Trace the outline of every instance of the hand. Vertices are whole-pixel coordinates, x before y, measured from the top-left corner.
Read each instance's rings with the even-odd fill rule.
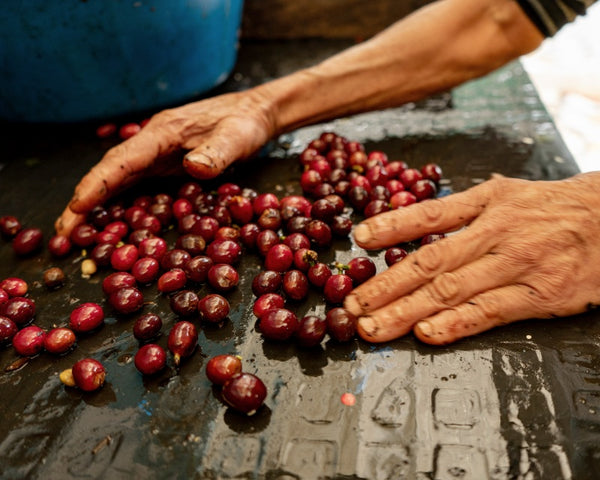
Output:
[[[194,177],[204,179],[216,176],[235,160],[247,158],[268,141],[275,132],[275,123],[269,112],[269,101],[255,90],[239,93],[233,93],[204,100],[158,113],[139,133],[108,151],[98,164],[93,167],[77,186],[72,200],[55,224],[58,234],[68,235],[75,226],[85,220],[87,213],[120,191],[146,176],[172,174],[185,171]],[[188,151],[181,165],[181,153],[184,149]]]
[[[346,299],[345,307],[359,317],[359,334],[367,341],[382,342],[394,339],[413,331],[421,341],[432,344],[446,344],[497,326],[529,318],[549,318],[578,314],[600,303],[600,173],[588,173],[561,181],[528,181],[495,176],[489,181],[463,192],[439,199],[431,200],[375,216],[364,221],[355,230],[355,239],[360,246],[370,249],[387,247],[432,233],[456,232],[437,242],[423,247],[355,289]]]

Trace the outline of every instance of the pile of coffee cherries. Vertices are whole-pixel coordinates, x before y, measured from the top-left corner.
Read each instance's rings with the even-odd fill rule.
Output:
[[[107,303],[116,315],[137,316],[131,332],[141,345],[134,358],[135,367],[144,375],[153,375],[165,369],[169,357],[164,348],[154,342],[163,327],[162,319],[154,313],[141,314],[145,302],[141,287],[156,285],[157,291],[169,298],[169,306],[179,319],[169,329],[167,347],[176,366],[195,352],[198,342],[198,327],[203,322],[219,324],[227,319],[230,309],[226,294],[239,285],[238,263],[244,254],[258,254],[264,268],[252,279],[253,309],[261,335],[269,342],[295,341],[304,348],[320,345],[328,335],[333,341],[346,342],[356,337],[356,318],[342,306],[347,293],[376,274],[376,265],[369,256],[358,256],[346,264],[321,262],[322,253],[330,249],[335,238],[348,238],[355,220],[435,197],[442,174],[440,167],[431,163],[416,170],[400,160],[390,161],[382,151],[366,152],[362,144],[328,131],[312,141],[298,157],[303,169],[300,180],[303,195],[278,196],[273,193],[263,193],[232,183],[222,183],[213,191],[205,191],[199,182],[189,181],[180,186],[175,195],[164,193],[136,197],[130,204],[116,203],[92,209],[86,222],[76,227],[69,237],[54,235],[46,245],[53,258],[66,258],[75,248],[86,254],[81,273],[88,276],[103,271],[102,291]],[[0,343],[11,342],[18,355],[32,357],[44,351],[62,356],[75,348],[78,335],[94,332],[104,323],[105,311],[98,302],[84,302],[72,311],[68,325],[46,331],[34,324],[35,302],[26,296],[27,283],[11,277],[0,282]],[[241,364],[231,355],[212,358],[207,367],[208,379],[221,386],[225,402],[244,413],[254,413],[266,396],[266,388],[257,376],[241,372]],[[0,218],[1,233],[12,240],[16,255],[32,255],[43,247],[40,229],[22,227],[16,218],[7,216]],[[95,359],[82,359],[60,377],[63,383],[89,391],[103,386],[106,371]],[[323,316],[312,314],[299,318],[293,310],[308,296],[310,290],[320,292],[327,310]],[[398,245],[384,252],[387,266],[403,259],[408,253]],[[60,288],[60,272],[45,273],[46,286]],[[200,285],[208,285],[210,293],[199,297]],[[165,238],[174,230],[177,236],[173,242]]]

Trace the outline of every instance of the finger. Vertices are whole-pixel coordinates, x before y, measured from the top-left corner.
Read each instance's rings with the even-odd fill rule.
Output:
[[[434,314],[460,304],[483,292],[510,284],[523,274],[515,268],[507,268],[506,259],[501,255],[488,254],[473,262],[463,266],[454,271],[443,273],[411,294],[401,298],[372,311],[368,315],[359,317],[359,324],[362,337],[370,341],[379,342],[397,338],[408,333],[417,322]],[[489,274],[493,271],[494,275]]]
[[[491,250],[496,244],[498,240],[498,235],[486,234],[487,223],[479,222],[460,232],[445,238],[432,244],[423,246],[402,261],[395,264],[386,270],[373,277],[353,290],[346,298],[344,305],[346,309],[357,316],[363,315],[408,294],[442,273],[453,271],[461,266],[472,262]]]
[[[165,141],[161,141],[155,129],[146,131],[147,126],[134,136],[109,150],[100,162],[91,169],[83,178],[76,187],[74,196],[69,205],[74,212],[85,213],[89,211],[95,206],[103,203],[125,185],[133,183],[145,169],[152,165],[155,159],[169,150]]]
[[[256,151],[268,139],[256,127],[247,122],[232,119],[219,125],[206,135],[201,144],[186,154],[184,158],[183,165],[187,173],[198,179],[210,179],[218,175],[236,160],[246,159]]]
[[[61,215],[55,222],[55,229],[57,234],[60,235],[69,236],[74,227],[84,222],[86,218],[86,214],[78,214],[74,212],[67,207]]]
[[[539,296],[527,285],[512,285],[488,291],[474,297],[469,301],[439,313],[421,321],[414,326],[414,334],[423,342],[435,345],[444,345],[466,337],[480,333],[495,327],[530,318],[550,318],[549,314],[545,312],[539,302]]]
[[[489,187],[484,183],[466,191],[438,199],[433,199],[376,215],[365,220],[358,225],[354,232],[354,237],[359,246],[369,249],[381,248],[387,246],[416,239],[430,233],[439,233],[453,231],[468,224],[482,212],[489,200]]]

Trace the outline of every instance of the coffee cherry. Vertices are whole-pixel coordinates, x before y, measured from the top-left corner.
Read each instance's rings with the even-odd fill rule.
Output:
[[[16,277],[10,277],[3,279],[0,283],[0,287],[11,297],[22,297],[27,293],[28,289],[28,285],[26,281],[20,278]]]
[[[116,272],[111,274],[110,274],[103,280],[102,287],[104,294],[108,296],[120,289],[126,287],[134,287],[137,285],[135,277],[131,273],[127,272]]]
[[[318,288],[323,288],[325,285],[328,278],[332,276],[332,272],[328,265],[321,262],[319,262],[309,268],[307,274],[308,279],[312,285]]]
[[[432,181],[436,184],[438,184],[443,175],[442,170],[440,166],[434,163],[429,163],[421,167],[421,171],[423,178],[428,179]]]
[[[273,230],[277,230],[281,227],[282,223],[282,219],[281,214],[279,209],[273,208],[265,208],[256,221],[259,228],[264,230],[267,229]]]
[[[311,218],[321,220],[327,223],[330,223],[336,214],[336,209],[335,205],[326,199],[322,198],[315,201],[312,205],[310,213]]]
[[[3,237],[7,239],[11,239],[23,228],[21,223],[15,216],[8,215],[0,217],[0,233]]]
[[[113,269],[119,271],[130,271],[133,266],[139,257],[138,249],[135,245],[131,244],[126,244],[122,246],[115,249],[111,255],[110,263]]]
[[[384,212],[389,211],[390,208],[388,202],[381,200],[371,200],[365,207],[363,214],[367,218],[377,215]]]
[[[327,331],[331,337],[340,342],[345,342],[354,338],[356,332],[357,318],[344,308],[338,307],[332,309],[327,312],[326,317]]]
[[[19,330],[12,338],[12,344],[17,354],[24,356],[34,356],[40,353],[43,349],[44,345],[45,331],[41,328],[35,325],[30,325]]]
[[[240,357],[227,354],[222,354],[211,358],[206,365],[206,374],[208,378],[213,384],[221,386],[228,382],[230,380],[236,375],[242,373],[242,363]]]
[[[17,332],[18,330],[17,324],[7,317],[3,316],[0,316],[0,346],[5,343],[11,340]]]
[[[252,219],[254,214],[252,202],[247,198],[240,195],[234,195],[230,200],[227,205],[233,221],[238,224],[243,225],[249,223]]]
[[[227,299],[218,294],[208,294],[200,299],[197,304],[197,309],[200,315],[201,319],[213,323],[218,323],[226,319],[230,311],[230,305]]]
[[[70,252],[72,247],[72,243],[68,237],[63,235],[56,235],[51,237],[48,243],[48,250],[53,257],[60,258],[67,256]]]
[[[92,250],[90,254],[90,259],[94,262],[97,267],[107,267],[111,266],[111,258],[113,254],[117,247],[111,243],[100,243],[95,246]]]
[[[413,204],[417,202],[417,198],[411,192],[407,191],[399,191],[393,195],[390,199],[390,208],[395,209]]]
[[[277,272],[285,272],[290,268],[293,262],[294,256],[291,248],[284,244],[280,243],[271,247],[265,257],[265,269]]]
[[[36,252],[42,247],[43,239],[43,235],[41,229],[37,228],[22,228],[12,240],[12,246],[15,253],[19,256],[27,256]]]
[[[118,134],[121,139],[125,140],[135,135],[140,131],[142,127],[136,123],[131,122],[123,125],[119,128]]]
[[[253,210],[255,215],[260,216],[263,211],[268,208],[280,209],[280,202],[278,198],[275,194],[271,193],[263,193],[258,195],[252,202]],[[248,223],[247,221],[243,223]]]
[[[142,309],[144,300],[141,291],[134,287],[123,287],[110,294],[108,301],[110,305],[114,308],[114,310],[121,314],[130,314]]]
[[[62,327],[51,329],[45,336],[44,341],[44,349],[48,352],[53,354],[60,355],[65,353],[72,349],[76,341],[76,336],[72,329]]]
[[[206,255],[212,259],[214,263],[224,263],[232,265],[236,263],[240,260],[242,253],[239,243],[231,240],[219,240],[215,239],[206,247]]]
[[[168,249],[166,241],[164,239],[157,237],[151,237],[141,241],[138,247],[138,252],[140,257],[150,257],[154,258],[160,262],[163,256],[164,256]]]
[[[306,234],[309,239],[318,247],[326,247],[330,246],[332,239],[332,233],[330,227],[324,222],[320,220],[311,220],[306,226]]]
[[[133,327],[133,334],[136,339],[140,341],[146,341],[157,337],[160,333],[163,324],[162,319],[158,315],[151,313],[147,313],[137,318]]]
[[[159,277],[157,285],[158,291],[164,293],[169,293],[174,292],[183,288],[187,282],[187,278],[186,274],[184,270],[180,268],[174,268],[164,273]]]
[[[422,238],[420,242],[421,246],[428,245],[432,243],[434,243],[445,238],[447,236],[443,233],[440,233],[436,234],[430,234],[426,235]]]
[[[91,224],[98,229],[103,229],[111,220],[110,215],[104,207],[100,206],[96,206],[88,213],[87,218],[87,222]]]
[[[318,259],[318,255],[315,251],[308,248],[302,248],[295,251],[293,260],[294,266],[299,270],[303,272],[307,272],[309,268],[317,263]]]
[[[92,225],[88,224],[80,224],[72,230],[69,238],[72,243],[78,247],[82,248],[86,248],[92,246],[96,241],[96,236],[98,232],[96,228]]]
[[[228,264],[215,264],[209,269],[207,277],[209,284],[216,290],[220,292],[226,292],[231,290],[237,286],[239,282],[239,275],[235,268]]]
[[[278,291],[282,283],[282,278],[281,273],[270,270],[263,270],[254,277],[252,283],[252,292],[258,297],[267,293],[274,293]]]
[[[352,280],[349,276],[341,274],[336,274],[331,276],[326,280],[323,293],[328,303],[335,304],[341,304],[347,295],[349,294],[353,287]]]
[[[389,247],[385,252],[384,259],[388,267],[404,259],[408,255],[407,251],[399,247]]]
[[[348,266],[346,273],[352,280],[353,285],[357,286],[374,276],[376,272],[376,265],[370,257],[358,256],[360,257],[355,257],[348,262]]]
[[[240,236],[240,241],[246,248],[251,249],[255,249],[256,245],[257,238],[261,230],[256,223],[247,223],[241,227],[239,232]]]
[[[310,248],[311,244],[310,243],[310,239],[304,234],[299,232],[295,232],[288,235],[284,238],[283,243],[289,247],[293,253],[300,249],[306,249]]]
[[[156,344],[145,344],[136,353],[134,357],[134,363],[136,368],[144,375],[153,375],[159,372],[165,368],[167,360],[165,350],[160,346]]]
[[[403,172],[399,174],[399,180],[403,183],[404,187],[408,190],[419,180],[423,179],[422,173],[418,170],[414,168],[407,168]]]
[[[104,229],[105,232],[109,232],[114,234],[120,239],[124,238],[128,234],[129,228],[125,221],[121,220],[114,219],[114,221],[108,224]],[[124,219],[124,209],[121,218]]]
[[[256,247],[260,255],[265,256],[271,247],[275,245],[280,243],[279,237],[275,231],[267,229],[262,231],[257,235],[256,240]]]
[[[272,309],[266,312],[259,320],[259,328],[263,336],[269,340],[284,341],[290,339],[298,329],[299,325],[298,319],[294,313],[284,308],[277,309]]]
[[[168,338],[168,347],[173,355],[175,364],[179,365],[182,358],[188,357],[193,353],[196,348],[198,339],[198,335],[196,327],[191,322],[185,321],[179,321],[170,330]]]
[[[180,186],[177,192],[177,197],[185,199],[193,203],[197,196],[202,192],[202,188],[198,182],[193,181],[189,181]]]
[[[421,179],[416,182],[410,187],[410,191],[416,198],[418,202],[431,198],[436,197],[437,189],[434,182],[428,179]]]
[[[253,312],[255,316],[259,318],[265,314],[269,310],[277,308],[283,308],[285,304],[285,299],[280,295],[276,293],[266,293],[257,298],[253,305]]]
[[[138,259],[133,265],[131,269],[131,273],[139,284],[150,284],[159,276],[160,266],[158,259],[151,257],[144,257]]]
[[[178,315],[184,317],[195,315],[197,311],[199,299],[197,294],[190,290],[183,290],[173,295],[170,299],[170,307],[173,312]]]
[[[2,315],[10,319],[19,326],[25,325],[32,321],[35,315],[36,310],[35,303],[32,299],[25,297],[11,297],[4,305],[2,311]]]
[[[162,269],[167,270],[178,268],[182,269],[192,257],[190,253],[182,249],[174,249],[166,251],[160,260],[161,266]]]
[[[263,382],[255,375],[248,373],[240,373],[232,378],[223,386],[222,395],[225,402],[235,409],[250,416],[254,414],[263,404],[267,394],[267,389]]]
[[[70,323],[69,325],[72,330],[78,333],[85,333],[96,329],[104,323],[104,312],[101,306],[95,303],[87,302],[82,304],[73,310],[70,315]]]
[[[306,197],[299,195],[288,195],[290,196],[283,197],[280,202],[280,208],[282,211],[287,207],[292,207],[296,209],[301,212],[301,215],[308,217],[310,214],[311,203]]]
[[[350,233],[352,229],[353,223],[351,219],[347,217],[339,215],[336,215],[333,219],[331,225],[331,230],[333,234],[337,237],[346,238]]]
[[[304,347],[313,347],[319,345],[324,338],[327,330],[326,326],[326,322],[324,318],[313,315],[309,315],[302,318],[298,329],[296,333],[296,337],[300,345]]]
[[[215,264],[209,257],[202,255],[191,258],[183,268],[186,275],[187,279],[193,282],[200,283],[205,282],[207,279],[209,269]]]
[[[386,166],[388,173],[392,179],[397,179],[402,172],[408,168],[409,168],[407,163],[403,161],[396,161],[389,162]]]
[[[284,291],[288,298],[298,301],[304,299],[308,293],[309,284],[306,275],[299,270],[290,270],[284,274],[282,285]]]
[[[82,390],[88,392],[94,391],[102,387],[105,381],[106,373],[104,366],[97,360],[90,358],[85,358],[75,363],[71,369],[73,380],[76,386]]]
[[[177,239],[176,244],[176,249],[181,249],[187,251],[190,255],[195,256],[202,254],[205,251],[206,243],[202,236],[197,234],[184,234]]]

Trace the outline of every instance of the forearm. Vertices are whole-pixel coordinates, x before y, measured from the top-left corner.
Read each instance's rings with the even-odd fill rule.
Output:
[[[537,47],[544,39],[514,0],[440,0],[401,20],[368,41],[353,47],[315,66],[258,87],[256,93],[266,98],[270,105],[277,133],[293,130],[301,126],[338,117],[374,110],[395,107],[453,87],[466,81],[486,74]]]

